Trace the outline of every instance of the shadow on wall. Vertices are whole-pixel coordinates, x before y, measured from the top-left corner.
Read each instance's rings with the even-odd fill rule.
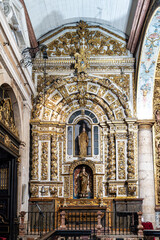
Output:
[[[60,13],[56,11],[52,11],[48,16],[40,20],[42,21],[35,27],[35,33],[37,38],[39,38],[46,34],[47,32],[51,31],[58,26],[62,25],[64,23],[63,21],[63,17]]]
[[[64,19],[62,15],[59,13],[55,11],[52,12],[52,13],[45,18],[35,27],[35,31],[37,39],[41,40],[47,33],[52,32],[52,31],[64,26],[64,25],[71,24],[76,24],[80,22],[82,20],[87,23],[99,26],[102,26],[111,31],[116,32],[121,35],[122,34],[124,34],[124,32],[120,31],[118,28],[124,20],[123,15],[122,17],[117,19],[110,25],[110,22],[102,19],[98,18],[100,16],[95,16],[95,18],[84,17],[80,17]],[[129,20],[127,27],[127,33],[131,31],[128,30],[131,23],[131,20]],[[131,17],[134,13],[134,11],[132,15],[131,13]],[[130,21],[130,25],[129,24]]]
[[[133,2],[132,0],[132,6],[131,6],[129,15],[128,22],[126,28],[126,32],[128,35],[129,37],[131,30],[133,21],[136,10],[137,4],[138,4],[138,0],[134,0]]]

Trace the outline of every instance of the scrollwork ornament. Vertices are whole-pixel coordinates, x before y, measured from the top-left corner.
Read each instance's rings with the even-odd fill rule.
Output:
[[[4,142],[6,146],[7,144],[7,147],[10,147],[11,141],[11,140],[8,135],[5,135],[4,138]]]
[[[54,187],[49,187],[49,190],[52,197],[57,197],[58,195],[58,188],[53,186]]]
[[[12,133],[18,137],[18,131],[15,124],[13,110],[12,111],[12,106],[10,98],[7,98],[0,101],[0,120]]]
[[[113,179],[112,180],[116,178],[116,160],[115,145],[115,139],[114,134],[109,134],[109,138],[108,141],[109,145],[108,152],[108,166],[107,164],[108,172],[108,180],[111,179],[109,180]]]
[[[30,189],[31,197],[39,197],[39,187],[36,185],[31,184]]]
[[[117,192],[117,186],[115,185],[109,185],[108,188],[108,194],[111,196],[116,196]]]
[[[31,176],[32,180],[38,180],[38,168],[39,164],[38,157],[38,150],[39,146],[38,141],[38,135],[37,133],[33,133],[32,136],[32,165]]]
[[[3,9],[5,16],[7,16],[11,13],[12,9],[10,5],[9,0],[5,0],[2,2],[3,8]]]
[[[48,142],[42,142],[41,145],[41,179],[43,180],[47,180],[48,178]]]
[[[117,158],[118,160],[118,178],[121,179],[125,180],[126,176],[125,167],[126,163],[125,159],[126,161],[125,152],[125,146],[126,148],[125,141],[123,140],[117,140],[117,144],[118,154]]]
[[[129,132],[128,136],[127,149],[128,150],[127,153],[128,160],[127,161],[127,166],[128,164],[127,171],[128,171],[127,176],[128,179],[134,179],[135,177],[135,170],[134,155],[134,134],[133,132]]]
[[[154,131],[155,147],[155,158],[156,174],[155,178],[156,192],[156,205],[159,206],[160,206],[160,134],[159,136],[160,130],[160,106],[159,102],[160,94],[160,83],[159,79],[160,73],[159,69],[160,63],[160,56],[159,54],[156,69],[155,78],[154,91],[153,108],[154,106],[153,113],[155,117]]]
[[[137,186],[136,188],[135,184],[130,184],[129,182],[127,192],[128,192],[128,196],[135,196],[137,191]]]
[[[52,135],[51,140],[51,180],[56,180],[57,178],[58,171],[57,166],[58,168],[57,163],[57,153],[58,155],[57,148],[57,134],[53,134],[55,135]]]
[[[86,22],[80,21],[78,25],[78,26],[74,28],[78,30],[76,31],[69,31],[62,36],[59,37],[51,42],[48,46],[48,53],[49,57],[58,56],[68,56],[66,55],[72,56],[77,52],[80,50],[80,46],[83,46],[84,49],[87,49],[87,52],[91,55],[95,56],[99,55],[103,56],[105,55],[112,56],[116,55],[121,56],[129,55],[128,54],[125,42],[122,42],[113,37],[112,37],[108,34],[103,34],[98,28],[95,32],[85,23]]]
[[[69,197],[70,195],[70,181],[69,176],[65,176],[67,177],[64,177],[64,197]]]

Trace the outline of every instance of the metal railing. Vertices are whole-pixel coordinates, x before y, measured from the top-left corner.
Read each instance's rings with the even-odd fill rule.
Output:
[[[28,212],[27,229],[27,235],[41,235],[57,228],[58,228],[58,221],[57,223],[56,219],[59,219],[58,214],[59,213],[51,212]],[[54,215],[56,214],[57,216]]]
[[[101,212],[101,233],[104,235],[137,235],[138,216],[136,212],[106,212],[105,210]],[[27,235],[31,234],[32,235],[41,235],[56,229],[60,229],[61,224],[61,220],[60,211],[58,212],[28,212],[27,231]],[[80,209],[82,210],[69,209],[65,211],[65,230],[91,230],[92,234],[96,234],[97,230],[98,221],[97,216],[97,211],[89,209],[88,210]]]

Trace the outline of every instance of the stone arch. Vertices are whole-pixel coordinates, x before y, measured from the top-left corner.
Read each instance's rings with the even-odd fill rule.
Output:
[[[12,107],[14,116],[15,124],[18,131],[19,136],[20,140],[22,137],[22,114],[19,99],[18,101],[18,97],[15,92],[13,88],[7,83],[3,83],[0,87],[5,91],[11,100]]]
[[[159,26],[160,11],[160,7],[157,7],[152,13],[152,15],[146,30],[145,33],[144,39],[142,45],[140,60],[139,65],[137,87],[137,115],[138,119],[152,119],[153,117],[153,101],[154,83],[154,79],[156,67],[156,62],[157,62],[160,43]]]

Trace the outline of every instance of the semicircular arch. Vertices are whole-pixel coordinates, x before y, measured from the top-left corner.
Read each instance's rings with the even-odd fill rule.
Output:
[[[138,119],[152,119],[153,117],[153,98],[154,86],[155,78],[156,64],[158,57],[160,43],[159,26],[160,11],[160,7],[158,6],[153,12],[145,33],[144,38],[141,49],[141,54],[139,64],[138,74],[137,87],[137,115]]]

